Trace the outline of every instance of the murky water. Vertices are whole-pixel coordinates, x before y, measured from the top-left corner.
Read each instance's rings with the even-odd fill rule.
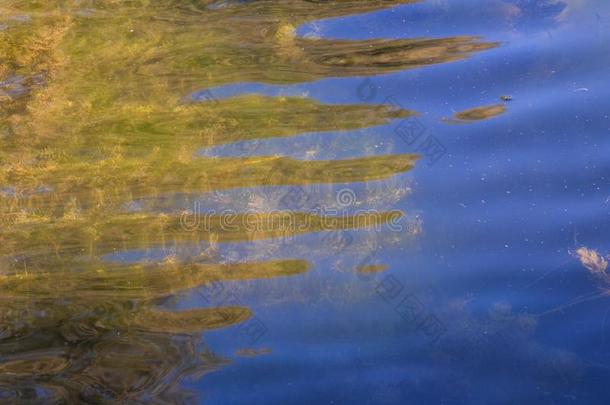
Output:
[[[609,336],[610,120],[609,116],[610,4],[603,0],[462,0],[458,1],[288,0],[0,0],[0,397],[0,404],[128,403],[397,403],[607,403],[610,372]]]

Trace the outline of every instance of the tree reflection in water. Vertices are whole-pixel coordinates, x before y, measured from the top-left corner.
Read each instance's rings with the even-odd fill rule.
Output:
[[[241,324],[253,315],[246,306],[228,306],[172,311],[163,306],[169,298],[213,282],[299,276],[307,270],[308,263],[295,259],[232,263],[206,254],[190,260],[175,256],[161,262],[109,262],[106,255],[173,246],[239,242],[284,237],[285,230],[224,229],[221,224],[193,232],[180,226],[180,212],[132,212],[124,208],[136,199],[160,200],[177,193],[202,193],[247,187],[350,183],[388,179],[413,167],[417,157],[408,154],[321,161],[304,161],[280,157],[198,158],[197,148],[248,140],[286,137],[315,132],[344,131],[377,126],[415,113],[386,106],[362,105],[324,105],[309,98],[245,95],[200,103],[184,102],[197,89],[242,82],[301,83],[332,77],[367,76],[459,60],[497,45],[474,37],[350,40],[299,38],[295,28],[308,21],[350,15],[413,2],[409,0],[376,2],[365,0],[314,2],[301,0],[233,2],[229,1],[7,0],[0,7],[0,169],[0,252],[1,256],[0,398],[11,402],[180,403],[190,399],[177,385],[184,376],[200,376],[228,362],[200,344],[201,332]],[[298,211],[289,215],[300,226],[293,234],[319,233],[323,218]],[[330,220],[332,230],[365,228],[366,224],[353,219],[349,225]],[[389,211],[378,214],[382,224],[394,213]]]

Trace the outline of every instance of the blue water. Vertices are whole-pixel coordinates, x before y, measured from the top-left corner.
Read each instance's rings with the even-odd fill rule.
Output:
[[[610,3],[602,0],[565,1],[431,0],[360,15],[319,21],[298,28],[299,35],[347,39],[432,37],[475,35],[501,44],[496,48],[474,54],[465,60],[370,77],[365,98],[359,90],[366,77],[332,78],[312,83],[281,86],[258,83],[233,84],[211,90],[220,98],[249,92],[270,95],[305,95],[326,103],[394,103],[422,114],[418,117],[427,135],[433,135],[447,151],[436,163],[425,157],[398,184],[408,184],[411,193],[397,207],[421,222],[421,231],[415,239],[376,251],[373,261],[388,265],[388,271],[364,276],[336,270],[333,254],[316,254],[325,244],[323,234],[294,237],[276,254],[290,256],[298,245],[311,248],[306,258],[314,264],[310,274],[275,283],[251,282],[237,298],[252,309],[267,329],[252,347],[271,349],[271,353],[254,357],[232,356],[241,339],[235,327],[205,334],[205,344],[219,354],[234,358],[232,363],[198,380],[185,382],[201,403],[224,404],[234,403],[505,404],[607,404],[610,372],[610,299],[573,254],[580,245],[610,253],[610,80]],[[398,121],[372,129],[259,141],[258,154],[281,153],[304,160],[307,149],[320,148],[314,158],[358,156],[366,145],[370,154],[416,152],[416,145],[404,143],[396,133]],[[498,103],[501,95],[512,95],[504,115],[462,125],[449,125],[441,120],[468,108]],[[400,306],[403,299],[417,300],[418,314],[435,317],[442,326],[440,333],[426,333]],[[207,156],[240,155],[239,145],[226,145],[199,152]],[[358,197],[363,192],[357,184],[351,186]],[[200,302],[194,294],[186,307]],[[335,190],[321,192],[331,199]]]
[[[2,223],[0,241],[0,403],[221,404],[607,404],[610,388],[610,269],[595,269],[582,252],[598,252],[598,267],[610,261],[610,2],[602,0],[426,0],[403,4],[409,0],[220,0],[0,2],[0,51],[0,143]],[[277,211],[315,220],[299,230],[253,229],[224,222],[210,230],[189,226],[206,214],[229,221],[238,213],[254,213],[255,220]],[[324,226],[322,220],[351,218],[362,212],[403,214],[377,226]]]

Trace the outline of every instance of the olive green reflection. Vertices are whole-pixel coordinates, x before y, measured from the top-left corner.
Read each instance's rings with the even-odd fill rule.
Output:
[[[6,0],[0,3],[0,170],[0,393],[12,403],[184,403],[189,396],[177,387],[183,376],[201,376],[228,362],[200,346],[200,332],[247,323],[253,315],[249,308],[235,303],[177,311],[168,309],[178,295],[220,281],[234,281],[302,275],[310,266],[302,260],[270,260],[262,262],[220,263],[212,256],[190,261],[174,258],[155,263],[108,263],[106,254],[216,242],[230,244],[334,230],[371,229],[397,219],[401,212],[389,211],[340,217],[301,212],[238,214],[230,219],[215,215],[186,219],[181,213],[129,212],[124,207],[135,199],[160,199],[175,193],[199,193],[230,188],[314,184],[339,184],[389,179],[414,167],[418,156],[407,154],[364,156],[340,160],[297,160],[281,156],[197,157],[199,149],[241,141],[282,138],[317,132],[344,131],[375,127],[416,113],[381,105],[324,104],[306,97],[272,97],[245,95],[199,103],[189,101],[192,92],[219,85],[252,82],[280,84],[300,83],[335,77],[370,76],[454,61],[498,45],[469,35],[445,38],[345,40],[297,37],[297,26],[320,19],[358,14],[413,2],[354,0],[316,2],[303,0],[236,2],[206,0]]]
[[[143,266],[109,265],[85,263],[80,271],[57,270],[53,273],[19,273],[0,277],[0,314],[0,388],[5,399],[11,393],[15,403],[43,400],[47,403],[113,402],[123,403],[142,400],[148,395],[154,395],[157,402],[180,403],[185,394],[175,387],[182,375],[199,376],[228,362],[209,351],[197,350],[200,332],[237,325],[249,320],[252,314],[247,307],[233,305],[177,311],[171,311],[155,307],[160,299],[188,289],[223,280],[262,279],[300,274],[307,270],[308,263],[297,260],[268,262],[224,264],[162,263]]]
[[[455,114],[453,119],[445,119],[446,122],[451,123],[465,123],[484,120],[500,115],[506,112],[506,107],[500,103],[495,105],[483,106],[470,109],[456,113]]]

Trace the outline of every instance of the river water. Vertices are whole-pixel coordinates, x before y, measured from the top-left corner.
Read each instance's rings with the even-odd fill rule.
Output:
[[[535,404],[607,403],[610,372],[610,239],[610,124],[608,67],[610,63],[610,4],[603,0],[316,0],[0,0],[0,404],[212,403]]]

